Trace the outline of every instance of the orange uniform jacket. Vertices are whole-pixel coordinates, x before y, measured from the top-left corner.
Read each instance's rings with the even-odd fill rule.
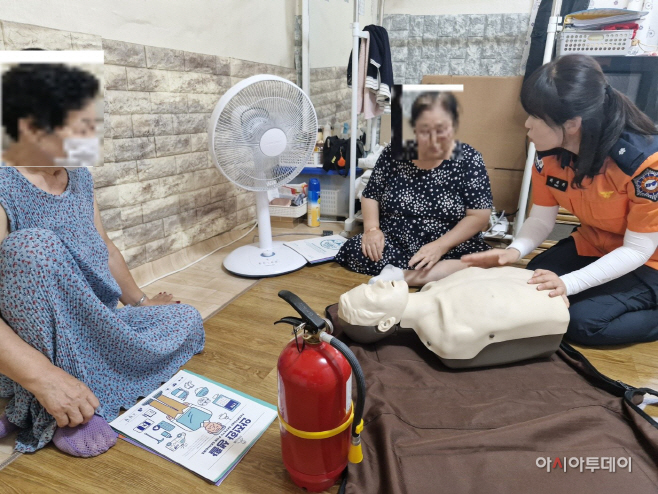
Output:
[[[581,225],[573,235],[580,256],[602,256],[621,246],[626,229],[639,233],[649,233],[658,232],[658,136],[644,136],[624,132],[611,150],[599,174],[591,179],[585,178],[582,189],[570,187],[575,171],[569,166],[562,166],[561,154],[569,152],[557,149],[539,153],[533,170],[532,187],[534,204],[550,207],[558,205],[570,211],[580,219]],[[658,270],[658,254],[655,252],[646,264]]]

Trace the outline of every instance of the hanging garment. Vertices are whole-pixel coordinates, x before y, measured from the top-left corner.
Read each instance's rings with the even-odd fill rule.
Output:
[[[382,109],[384,113],[390,113],[391,93],[393,85],[393,75],[391,58],[390,45],[387,31],[382,26],[368,25],[363,30],[369,33],[369,43],[368,64],[366,74],[365,86],[376,94],[376,102]],[[350,56],[347,69],[347,84],[351,88],[352,80],[352,52]]]
[[[357,103],[357,114],[363,113],[366,119],[371,119],[384,113],[384,108],[377,104],[377,94],[366,86],[367,71],[369,62],[368,56],[370,48],[370,33],[366,31],[367,38],[360,39],[359,61],[359,83],[357,92],[358,96]]]

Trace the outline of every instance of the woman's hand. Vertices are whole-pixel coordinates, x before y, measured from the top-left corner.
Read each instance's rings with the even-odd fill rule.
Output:
[[[160,292],[160,293],[151,298],[145,299],[141,306],[148,306],[167,305],[171,304],[180,303],[180,301],[173,301],[173,295],[166,292]]]
[[[378,229],[366,232],[362,235],[361,249],[364,255],[374,262],[381,260],[383,254],[385,243],[385,236],[381,230]]]
[[[432,242],[425,245],[418,250],[414,256],[409,260],[409,268],[416,270],[424,269],[429,270],[438,262],[439,262],[442,256],[445,255],[446,251],[441,245],[436,242]]]
[[[547,270],[539,269],[534,271],[533,275],[528,282],[530,284],[537,284],[537,290],[552,290],[549,293],[549,297],[554,297],[561,296],[569,308],[570,304],[566,294],[566,286],[557,274]]]
[[[100,403],[91,390],[83,383],[60,368],[53,366],[34,386],[30,386],[30,390],[48,413],[54,417],[59,427],[74,427],[88,422],[93,416]]]
[[[517,262],[520,258],[520,253],[517,249],[493,249],[486,251],[462,256],[460,260],[469,266],[474,267],[488,268],[502,266]]]

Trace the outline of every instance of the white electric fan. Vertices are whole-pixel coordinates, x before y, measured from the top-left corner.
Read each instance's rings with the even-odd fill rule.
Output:
[[[273,242],[269,212],[268,190],[276,189],[294,179],[309,161],[315,145],[317,133],[317,117],[310,99],[298,86],[283,78],[269,75],[257,75],[241,81],[226,92],[216,105],[209,123],[209,149],[214,163],[227,178],[238,186],[256,192],[259,244],[252,244],[237,248],[224,259],[224,267],[233,274],[248,277],[263,277],[280,275],[297,270],[306,265],[306,259],[280,242]]]

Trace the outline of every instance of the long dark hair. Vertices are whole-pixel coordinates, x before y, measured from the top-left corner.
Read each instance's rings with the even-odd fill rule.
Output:
[[[581,117],[582,123],[580,149],[573,166],[575,174],[572,187],[583,188],[582,183],[585,178],[591,178],[598,174],[609,152],[624,131],[628,131],[643,135],[654,135],[658,132],[652,120],[639,110],[626,96],[609,85],[598,63],[590,56],[574,54],[565,56],[544,65],[537,69],[523,84],[521,99],[523,107],[529,115],[544,120],[549,126],[562,127],[566,121],[576,117]]]

